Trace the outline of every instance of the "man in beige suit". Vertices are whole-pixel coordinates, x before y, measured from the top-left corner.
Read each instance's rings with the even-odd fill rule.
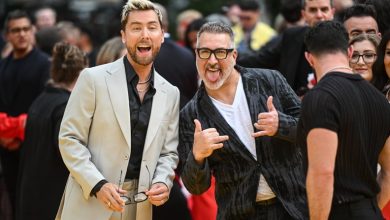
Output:
[[[68,103],[61,126],[59,140],[61,154],[70,174],[56,219],[71,220],[75,219],[92,220],[122,219],[133,220],[152,220],[152,205],[158,206],[164,204],[168,199],[174,173],[178,160],[177,151],[178,139],[179,93],[177,88],[171,85],[155,71],[152,64],[164,40],[163,31],[161,27],[161,14],[152,3],[146,0],[129,0],[122,10],[121,30],[122,40],[127,49],[127,55],[112,63],[83,70],[76,84]]]

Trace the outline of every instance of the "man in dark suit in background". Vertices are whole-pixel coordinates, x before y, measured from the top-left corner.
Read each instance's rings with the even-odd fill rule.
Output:
[[[154,63],[156,70],[169,82],[177,87],[180,92],[180,108],[182,108],[194,95],[197,89],[197,72],[194,60],[194,57],[190,50],[177,44],[177,43],[170,39],[168,31],[168,15],[165,7],[157,3],[153,3],[158,7],[162,14],[162,27],[165,33],[164,41]],[[170,194],[170,199],[163,205],[158,207],[156,206],[153,207],[153,220],[177,219],[184,220],[191,220],[190,212],[187,205],[187,201],[181,189],[178,178],[174,178],[173,185]]]
[[[197,72],[194,60],[195,59],[193,55],[189,50],[185,48],[180,46],[171,39],[168,32],[168,17],[165,8],[160,4],[160,9],[163,14],[163,18],[162,25],[165,33],[165,37],[164,42],[161,47],[160,52],[156,58],[154,64],[157,71],[169,82],[178,88],[180,92],[180,109],[193,97],[196,92],[198,83],[197,82]]]
[[[306,31],[320,21],[328,20],[332,20],[334,15],[333,0],[302,0],[302,15],[308,26],[287,29],[283,34],[276,37],[264,46],[255,54],[244,57],[239,57],[238,64],[247,67],[257,67],[275,69],[279,70],[285,77],[288,83],[299,96],[303,95],[307,88],[308,79],[307,81],[308,74],[313,72],[306,60],[304,56],[305,48],[303,40]]]

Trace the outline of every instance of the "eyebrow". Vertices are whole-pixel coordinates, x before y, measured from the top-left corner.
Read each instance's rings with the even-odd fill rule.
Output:
[[[142,24],[140,25],[144,24],[143,22],[139,21],[132,21],[131,20],[130,25],[135,24]],[[145,24],[158,24],[160,23],[157,21],[150,21]]]

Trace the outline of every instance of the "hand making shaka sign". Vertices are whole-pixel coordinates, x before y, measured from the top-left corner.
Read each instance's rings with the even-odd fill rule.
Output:
[[[214,150],[219,149],[223,147],[223,143],[222,142],[227,140],[230,138],[226,135],[224,135],[220,136],[218,132],[215,128],[210,128],[203,130],[200,121],[197,119],[194,120],[195,125],[194,136],[193,150],[193,154],[195,159],[198,164],[203,164],[205,158],[209,157],[213,152]]]

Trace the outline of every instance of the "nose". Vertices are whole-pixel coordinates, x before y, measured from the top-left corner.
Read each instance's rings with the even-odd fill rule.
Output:
[[[359,56],[358,59],[357,63],[361,65],[365,65],[365,63],[362,56]]]
[[[316,15],[316,16],[318,19],[322,19],[324,17],[324,13],[320,10],[317,10]]]
[[[150,34],[148,28],[146,27],[145,26],[142,30],[141,34],[142,38],[149,38]]]
[[[208,62],[213,64],[218,62],[218,59],[216,58],[214,53],[211,53],[210,58],[209,56]]]

